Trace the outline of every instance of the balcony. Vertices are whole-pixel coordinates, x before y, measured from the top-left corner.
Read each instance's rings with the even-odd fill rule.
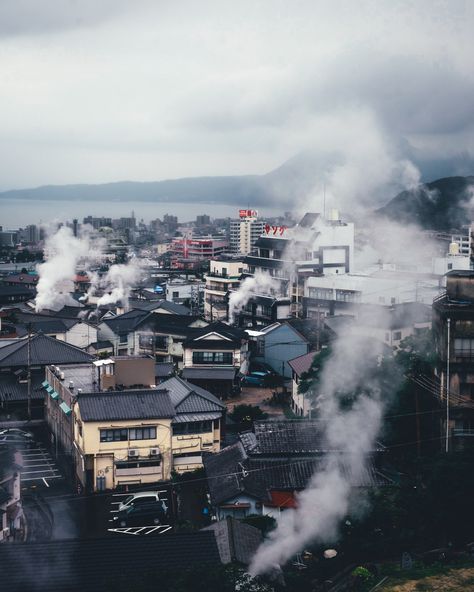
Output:
[[[116,477],[132,476],[133,477],[143,475],[150,475],[157,474],[161,475],[162,471],[161,466],[142,466],[144,467],[130,468],[116,468]]]

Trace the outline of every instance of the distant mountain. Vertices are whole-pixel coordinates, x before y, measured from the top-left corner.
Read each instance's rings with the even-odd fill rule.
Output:
[[[415,223],[424,229],[431,229],[443,231],[448,231],[452,229],[459,229],[462,225],[470,223],[473,219],[474,213],[474,176],[458,177],[444,178],[420,185],[414,189],[401,192],[383,207],[376,210],[376,214],[387,217],[402,223]]]

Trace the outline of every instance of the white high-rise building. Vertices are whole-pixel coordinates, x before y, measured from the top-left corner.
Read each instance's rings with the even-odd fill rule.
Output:
[[[258,213],[254,210],[240,210],[238,220],[232,220],[230,224],[230,248],[231,252],[246,255],[250,253],[255,243],[262,234],[264,230],[265,223],[258,220]]]

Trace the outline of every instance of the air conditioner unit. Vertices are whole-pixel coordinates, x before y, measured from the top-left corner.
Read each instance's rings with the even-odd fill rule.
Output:
[[[128,456],[131,457],[138,457],[139,455],[139,450],[137,449],[129,449],[128,452]]]
[[[158,447],[153,447],[155,448],[150,448],[150,456],[159,456],[160,454],[160,448]]]

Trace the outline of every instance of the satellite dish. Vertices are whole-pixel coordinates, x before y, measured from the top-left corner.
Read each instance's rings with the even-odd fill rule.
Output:
[[[324,551],[324,558],[329,559],[331,559],[337,556],[338,552],[334,549],[328,549]]]

